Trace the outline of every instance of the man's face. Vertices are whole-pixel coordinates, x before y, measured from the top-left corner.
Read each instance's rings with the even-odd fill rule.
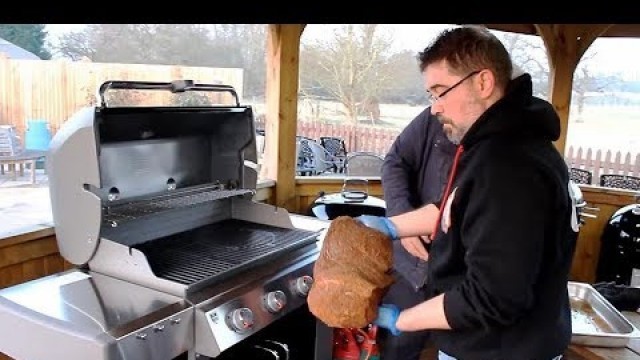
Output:
[[[451,142],[459,144],[471,126],[483,112],[480,100],[475,90],[475,80],[479,73],[475,72],[461,76],[450,72],[447,64],[445,60],[432,64],[425,68],[423,75],[426,91],[432,95],[432,101],[431,112],[438,117],[439,120],[443,125],[444,132]]]

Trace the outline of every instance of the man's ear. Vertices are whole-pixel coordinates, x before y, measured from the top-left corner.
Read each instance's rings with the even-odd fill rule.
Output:
[[[496,81],[494,73],[488,69],[484,69],[477,75],[477,79],[480,96],[483,98],[488,98],[494,93],[496,85]]]

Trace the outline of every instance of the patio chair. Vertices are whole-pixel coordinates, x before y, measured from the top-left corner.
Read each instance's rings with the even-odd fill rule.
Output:
[[[570,176],[570,180],[577,184],[591,184],[592,180],[592,173],[588,170],[578,168],[574,168],[572,166],[569,170]]]
[[[35,185],[36,179],[35,175],[36,167],[36,160],[43,159],[46,155],[46,151],[25,149],[24,148],[13,126],[8,126],[4,125],[0,127],[0,175],[4,175],[5,171],[5,163],[8,167],[8,171],[12,172],[12,180],[16,180],[18,171],[23,176],[25,164],[29,167],[31,175],[31,183]]]
[[[600,176],[600,186],[614,188],[640,191],[640,177],[622,175],[614,174],[604,174]]]
[[[13,156],[18,154],[23,151],[19,137],[14,126],[6,125],[0,125],[0,156]]]
[[[261,133],[257,131],[256,134],[256,149],[258,154],[261,155],[264,153],[265,145],[265,136],[264,132]]]
[[[313,154],[310,148],[307,143],[297,139],[296,142],[296,175],[313,175],[313,165],[312,167],[313,159]]]
[[[347,157],[345,165],[347,176],[381,176],[382,170],[382,165],[384,161],[384,158],[374,153],[364,152],[352,152]]]
[[[347,154],[345,142],[342,138],[334,137],[320,137],[320,145],[323,146],[332,157],[331,160],[335,166],[334,165],[335,172],[340,173],[344,173]]]
[[[297,162],[296,173],[303,175],[317,175],[328,171],[334,168],[334,163],[331,154],[319,144],[313,140],[306,138],[300,138],[296,143]]]

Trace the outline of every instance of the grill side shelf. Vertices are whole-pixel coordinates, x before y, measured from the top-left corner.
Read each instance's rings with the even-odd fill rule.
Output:
[[[241,189],[239,190],[215,190],[175,196],[165,196],[131,202],[110,206],[103,206],[103,222],[109,226],[116,227],[122,222],[135,220],[142,217],[176,209],[188,207],[214,201],[218,201],[223,199],[253,194],[255,190],[247,189]]]

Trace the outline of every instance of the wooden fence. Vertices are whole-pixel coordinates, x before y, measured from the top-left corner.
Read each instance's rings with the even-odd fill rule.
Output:
[[[318,140],[321,136],[336,137],[344,139],[348,152],[372,152],[381,155],[385,155],[400,132],[399,130],[374,128],[362,126],[348,125],[340,125],[310,122],[298,121],[296,134]],[[264,117],[256,117],[256,129],[264,129]]]
[[[30,119],[46,120],[53,135],[65,121],[81,108],[95,104],[96,88],[106,80],[170,81],[177,79],[191,79],[198,82],[212,83],[217,81],[234,86],[242,100],[243,69],[239,69],[136,64],[73,62],[66,60],[13,60],[0,56],[0,125],[14,125],[22,137]],[[297,134],[315,139],[321,136],[332,136],[344,138],[348,152],[365,151],[385,155],[400,131],[362,126],[329,124],[299,121],[297,127]],[[593,183],[598,184],[600,174],[613,173],[640,177],[640,153],[622,153],[570,147],[565,157],[569,166],[588,170],[592,172]],[[256,117],[256,128],[264,128],[264,116]]]
[[[400,132],[399,130],[383,129],[349,125],[339,125],[299,121],[297,125],[297,135],[317,139],[323,136],[332,136],[344,139],[348,152],[363,151],[373,152],[384,156]],[[640,177],[640,153],[604,152],[600,150],[596,151],[589,148],[575,148],[571,145],[565,157],[568,166],[589,170],[593,174],[591,182],[595,185],[599,184],[599,178],[601,174],[616,174]],[[264,118],[260,115],[256,120],[256,128],[264,130]]]
[[[0,125],[14,125],[22,137],[30,119],[46,120],[53,135],[65,121],[81,108],[95,104],[97,87],[105,81],[112,80],[169,81],[179,79],[188,79],[205,83],[219,82],[233,86],[242,99],[243,70],[231,68],[190,67],[178,66],[111,63],[73,62],[66,60],[13,60],[0,56]]]
[[[571,167],[589,170],[592,174],[592,185],[598,185],[601,174],[615,174],[640,177],[640,153],[633,154],[629,152],[625,153],[619,152],[614,153],[610,151],[603,152],[602,150],[595,151],[590,148],[583,149],[582,146],[576,149],[572,146],[570,146],[565,157],[567,164]]]

